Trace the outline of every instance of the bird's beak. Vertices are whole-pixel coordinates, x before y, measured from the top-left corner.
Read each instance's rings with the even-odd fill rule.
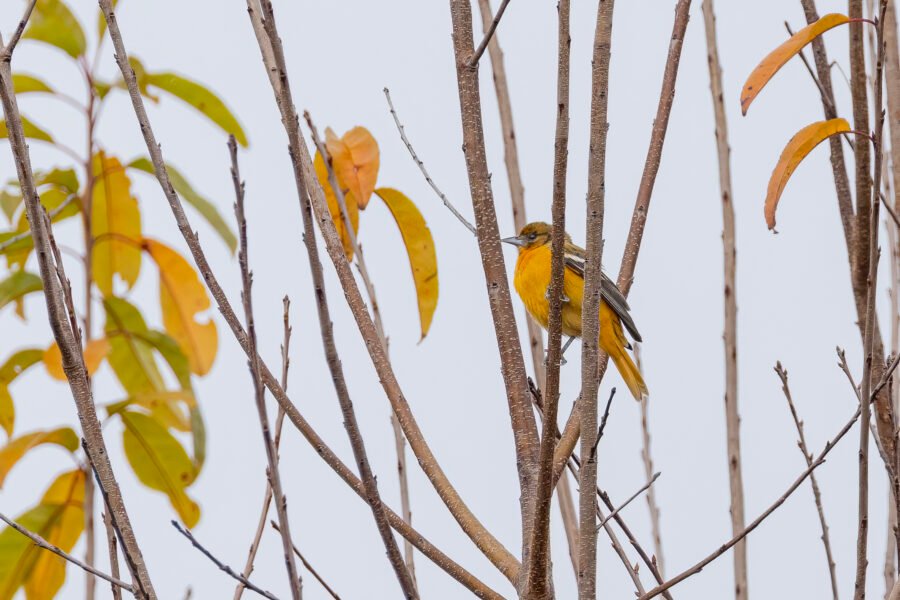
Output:
[[[502,239],[501,238],[501,242],[510,244],[515,246],[522,247],[526,244],[521,238],[516,236],[506,238]]]

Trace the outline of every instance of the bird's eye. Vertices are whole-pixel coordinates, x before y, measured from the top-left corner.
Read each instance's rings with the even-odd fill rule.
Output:
[[[528,237],[530,240],[535,240],[537,236],[536,232],[533,232],[529,234]]]

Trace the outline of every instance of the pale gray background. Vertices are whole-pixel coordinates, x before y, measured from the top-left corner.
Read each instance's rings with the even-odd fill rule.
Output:
[[[388,85],[412,140],[439,185],[467,216],[472,214],[463,157],[447,2],[346,0],[339,2],[275,2],[298,107],[340,133],[359,123],[371,129],[382,149],[379,184],[400,187],[420,206],[436,239],[442,291],[431,334],[418,346],[418,321],[406,258],[390,215],[375,199],[362,218],[361,236],[381,302],[398,379],[441,464],[475,513],[513,552],[519,549],[518,491],[509,421],[477,246],[429,190],[399,140],[381,92]],[[803,25],[799,3],[769,0],[751,3],[718,2],[719,29],[730,131],[737,216],[740,395],[748,519],[770,504],[805,466],[795,444],[796,435],[772,367],[779,358],[787,366],[811,447],[818,451],[853,412],[855,399],[836,363],[834,346],[844,346],[857,376],[862,360],[826,147],[819,148],[797,172],[784,194],[777,237],[766,230],[761,208],[769,173],[789,136],[822,115],[817,91],[799,61],[791,61],[758,99],[749,117],[739,117],[739,88],[750,69],[786,35],[782,21]],[[670,127],[630,301],[644,338],[644,361],[652,396],[651,421],[667,572],[673,575],[730,538],[723,401],[721,213],[702,18],[698,0],[691,13]],[[154,70],[177,70],[216,89],[241,119],[252,145],[240,154],[247,192],[259,335],[264,357],[275,368],[281,336],[281,296],[293,298],[291,397],[327,441],[351,465],[352,458],[321,348],[286,141],[242,0],[121,2],[120,21],[128,49]],[[197,537],[235,568],[243,565],[264,490],[264,458],[243,354],[216,314],[221,348],[211,375],[197,383],[209,428],[208,463],[191,493],[203,506]],[[616,273],[640,177],[671,30],[674,1],[619,2],[615,10],[605,231],[607,268]],[[394,598],[400,594],[367,508],[325,465],[292,427],[286,427],[282,466],[296,542],[343,598]],[[498,31],[506,56],[530,218],[549,219],[556,73],[556,3],[513,1]],[[824,598],[830,593],[812,496],[806,484],[749,539],[750,592],[757,598]],[[105,430],[117,472],[160,598],[180,598],[189,585],[200,600],[229,597],[234,584],[171,529],[168,499],[139,485],[124,460],[118,424]],[[390,506],[399,506],[389,408],[328,263],[326,276],[339,349],[382,494]],[[167,98],[149,114],[166,156],[231,219],[232,193],[224,135],[176,101]],[[591,51],[596,2],[573,2],[569,223],[575,241],[583,241]],[[856,428],[819,470],[843,594],[851,594],[856,527]],[[410,478],[415,525],[441,548],[505,595],[511,587],[471,545],[411,460]],[[600,448],[600,481],[614,498],[624,499],[643,483],[638,405],[621,395]],[[13,385],[21,430],[77,422],[69,390],[37,369]],[[38,498],[51,475],[72,465],[58,451],[42,448],[14,470],[0,496],[1,512],[15,515]],[[501,230],[513,234],[491,71],[483,62],[481,75],[486,134]],[[126,160],[146,152],[127,96],[115,93],[99,128],[101,143]],[[25,41],[13,65],[83,97],[76,69],[62,53]],[[23,112],[77,148],[82,146],[83,123],[71,109],[47,97],[22,98]],[[134,175],[146,232],[186,250],[155,180]],[[27,326],[3,311],[1,354],[51,340],[41,299],[29,299]],[[873,462],[870,594],[881,594],[885,501],[882,469]],[[730,554],[674,590],[678,598],[728,598],[733,585]],[[212,231],[189,211],[231,301],[238,302],[238,266]],[[278,539],[267,531],[252,579],[279,594],[287,593]],[[605,598],[632,598],[633,586],[602,535],[598,575]],[[420,556],[416,567],[423,598],[466,598],[465,590]],[[573,598],[574,582],[555,506],[553,545],[558,596]],[[148,263],[133,295],[152,322],[159,323],[156,275]],[[647,548],[651,548],[645,502],[628,507],[625,516]],[[567,408],[579,388],[578,358],[563,369],[562,404]],[[66,157],[39,143],[31,145],[35,167],[70,164]],[[98,402],[122,397],[106,366],[96,379]],[[831,54],[846,66],[846,28],[826,34]],[[95,29],[96,3],[71,0],[89,33]],[[83,597],[83,576],[71,567],[62,598]],[[23,3],[3,2],[2,28],[11,31]],[[849,116],[847,85],[834,73],[842,115]],[[0,177],[15,176],[7,146],[3,144]],[[325,598],[319,585],[305,575],[306,597]],[[110,78],[117,72],[107,43],[102,70]],[[819,1],[820,12],[847,10],[845,2]],[[621,381],[613,374],[605,380],[600,396]],[[62,237],[78,245],[74,221]],[[522,331],[525,314],[515,304]]]

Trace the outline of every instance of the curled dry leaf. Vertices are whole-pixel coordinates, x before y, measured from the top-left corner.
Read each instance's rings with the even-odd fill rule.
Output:
[[[199,324],[196,319],[197,314],[208,310],[211,304],[205,288],[192,266],[176,251],[156,240],[143,239],[143,247],[158,265],[160,280],[160,302],[164,326],[166,330],[178,343],[188,358],[191,370],[194,374],[205,375],[210,369],[216,356],[218,341],[216,326],[211,319]]]
[[[849,18],[845,15],[833,13],[824,16],[815,22],[798,31],[763,59],[751,73],[742,89],[741,96],[741,102],[742,114],[746,115],[752,101],[780,68],[814,39],[823,33],[835,27],[849,22]]]
[[[803,128],[793,136],[784,149],[778,162],[772,173],[768,186],[765,204],[765,217],[769,230],[775,227],[775,214],[780,197],[789,179],[801,161],[821,142],[833,135],[851,131],[849,124],[843,117],[814,123]]]
[[[375,188],[380,162],[379,148],[374,138],[366,128],[357,125],[339,138],[327,127],[325,145],[330,155],[338,182],[344,190],[348,190],[346,203],[350,204],[350,197],[356,200],[360,209],[365,209]]]
[[[374,193],[383,200],[397,223],[407,251],[416,291],[422,339],[427,335],[438,300],[438,272],[434,241],[426,222],[418,209],[410,199],[397,190],[389,188],[378,188]]]
[[[97,370],[105,357],[109,354],[111,346],[109,341],[105,338],[98,338],[87,343],[83,353],[84,361],[89,375],[93,375]],[[55,379],[62,381],[67,380],[62,364],[61,352],[55,340],[43,354],[43,362],[49,374]]]
[[[353,259],[353,245],[340,209],[335,192],[330,185],[327,168],[321,154],[317,150],[314,161],[314,166],[318,180],[324,191],[330,214],[340,238],[348,261]],[[353,229],[354,236],[359,232],[359,206],[349,195],[345,195],[345,204],[347,209],[349,220]]]

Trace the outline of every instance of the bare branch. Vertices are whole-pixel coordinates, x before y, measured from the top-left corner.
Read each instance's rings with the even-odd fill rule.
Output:
[[[294,543],[293,548],[294,552],[301,561],[304,566],[323,587],[334,600],[341,600],[336,593],[324,580],[307,560]],[[270,526],[280,533],[280,529],[275,521],[270,521]]]
[[[730,153],[721,66],[718,50],[715,13],[712,0],[703,0],[702,7],[705,27],[710,86],[714,111],[716,143],[723,216],[724,288],[724,303],[725,405],[728,467],[730,494],[730,514],[733,534],[737,534],[744,526],[744,493],[740,436],[740,419],[738,406],[736,267],[735,216],[731,176]],[[746,540],[742,540],[735,548],[733,553],[736,600],[745,600],[748,596],[748,577]]]
[[[72,556],[49,542],[39,535],[30,531],[11,519],[0,513],[0,519],[21,534],[29,538],[34,544],[43,549],[50,552],[79,567],[87,573],[101,578],[107,581],[116,588],[124,589],[131,593],[136,593],[131,585],[115,577],[102,572]]]
[[[655,564],[661,576],[665,571],[661,535],[660,512],[655,495],[655,488],[650,488],[646,497],[649,511],[654,548]],[[649,398],[644,398],[641,404],[642,449],[641,454],[645,476],[649,478],[655,472],[651,450],[651,438],[649,424]],[[637,368],[643,375],[643,366],[641,356],[641,343],[634,343],[634,355]]]
[[[36,4],[36,0],[30,0],[20,21],[9,41],[0,52],[0,61],[9,63],[13,53],[24,31]]]
[[[636,491],[636,492],[604,518],[597,527],[598,531],[602,527],[606,525],[607,522],[615,517],[621,511],[629,505],[630,503],[644,492],[650,489],[651,487],[662,473],[656,472],[647,483]]]
[[[406,135],[405,128],[401,123],[392,101],[389,90],[386,86],[383,90],[392,116],[401,138],[401,139],[429,185],[439,197],[447,209],[456,217],[458,221],[470,231],[473,235],[477,236],[477,232],[475,226],[462,216],[451,202],[447,198],[445,194],[440,190],[430,176],[425,167],[424,163],[418,156]]]
[[[472,55],[468,62],[468,66],[472,67],[476,66],[492,38],[506,9],[511,0],[502,0],[497,12],[493,20],[487,29],[482,40]]]
[[[698,573],[705,567],[728,551],[753,531],[767,518],[784,503],[815,469],[825,462],[827,455],[846,434],[858,420],[860,416],[860,409],[858,408],[850,419],[834,437],[826,443],[824,448],[805,470],[794,480],[783,494],[771,505],[763,511],[760,515],[738,534],[720,546],[710,554],[691,567],[640,597],[638,600],[648,600],[657,596],[688,578]]]
[[[301,583],[294,560],[286,499],[283,494],[277,452],[273,443],[265,401],[265,389],[261,377],[252,301],[252,276],[249,266],[247,227],[244,202],[245,196],[245,184],[240,177],[237,153],[237,145],[234,136],[229,136],[228,144],[231,163],[231,172],[236,198],[234,207],[240,239],[239,259],[242,287],[242,295],[250,353],[249,366],[253,383],[255,401],[267,459],[267,475],[272,492],[281,529],[281,536],[285,563],[293,600],[298,600],[302,597]]]
[[[810,473],[810,480],[822,532],[821,538],[824,546],[834,600],[837,600],[839,596],[835,565],[830,542],[829,532],[822,503],[821,493],[814,473]],[[808,466],[812,465],[812,455],[809,451],[805,437],[803,423],[800,419],[792,399],[788,383],[788,373],[783,368],[780,362],[776,362],[775,371],[778,375],[782,383],[782,388],[798,433],[798,446]]]
[[[191,531],[183,527],[177,522],[172,519],[171,523],[175,529],[190,541],[192,545],[211,561],[221,570],[231,577],[242,583],[246,588],[270,600],[278,600],[278,598],[271,593],[260,588],[251,582],[244,576],[237,573],[227,565],[219,560],[194,537]]]

